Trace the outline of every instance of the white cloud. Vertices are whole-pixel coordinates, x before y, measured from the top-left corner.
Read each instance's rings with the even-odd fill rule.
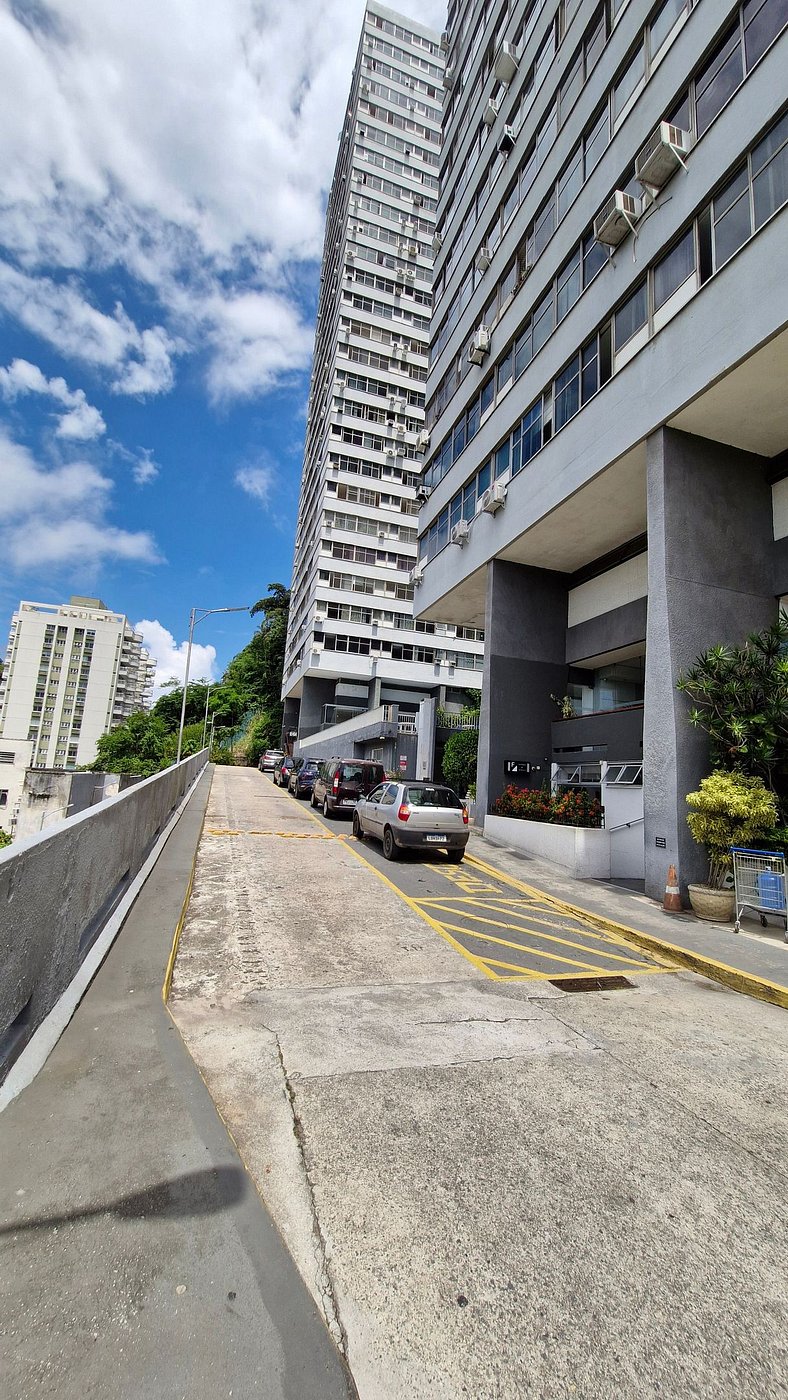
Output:
[[[114,526],[108,518],[113,482],[90,463],[78,462],[48,467],[39,463],[25,446],[15,442],[0,424],[0,555],[14,570],[22,574],[48,566],[56,570],[77,567],[88,574],[110,560],[153,564],[161,562],[154,540],[148,531],[130,531]]]
[[[153,458],[152,449],[146,448],[139,448],[135,451],[130,450],[120,443],[113,440],[108,440],[108,446],[113,454],[130,467],[133,480],[138,485],[147,485],[158,476],[160,468]]]
[[[56,431],[57,436],[71,440],[86,441],[96,439],[105,433],[106,427],[103,417],[99,410],[89,404],[82,389],[71,391],[63,377],[47,379],[39,367],[23,359],[16,359],[6,368],[0,367],[0,395],[7,401],[13,402],[19,397],[31,393],[50,397],[68,409],[59,416]]]
[[[312,342],[289,269],[320,256],[325,193],[331,178],[363,13],[363,0],[304,0],[279,6],[260,0],[50,0],[46,5],[0,7],[0,167],[5,172],[0,210],[0,241],[9,251],[0,269],[0,297],[13,316],[60,351],[101,369],[117,393],[146,395],[170,389],[176,354],[207,351],[208,390],[216,400],[259,393],[308,364]],[[101,299],[94,274],[108,272],[115,287],[119,272],[128,274],[156,308],[149,317]],[[440,29],[446,12],[442,0],[421,0],[418,17]]]
[[[185,675],[187,641],[176,643],[174,635],[158,621],[144,619],[135,624],[135,630],[143,634],[144,642],[156,664],[154,687],[154,700],[167,688],[167,682],[174,678],[182,685]],[[190,667],[190,680],[204,679],[211,681],[215,680],[216,649],[212,646],[193,643]]]
[[[271,502],[275,484],[275,470],[271,465],[263,465],[242,467],[235,474],[235,483],[248,495],[259,502],[264,506],[268,506]]]

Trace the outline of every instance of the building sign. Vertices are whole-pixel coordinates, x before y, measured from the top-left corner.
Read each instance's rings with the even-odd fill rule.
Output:
[[[402,753],[399,757],[399,768],[401,773],[405,773],[407,769],[408,763],[407,755],[402,755]]]
[[[530,775],[533,770],[531,762],[522,760],[504,760],[504,769],[506,776],[523,776]]]

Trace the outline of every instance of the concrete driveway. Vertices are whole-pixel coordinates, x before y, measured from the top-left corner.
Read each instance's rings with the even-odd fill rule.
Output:
[[[788,1022],[784,1012],[684,972],[627,971],[627,990],[570,993],[548,981],[491,981],[349,849],[349,826],[327,831],[306,809],[254,770],[216,770],[170,1005],[189,1048],[303,1274],[348,1360],[362,1400],[576,1396],[586,1400],[749,1400],[788,1396],[785,1191]]]

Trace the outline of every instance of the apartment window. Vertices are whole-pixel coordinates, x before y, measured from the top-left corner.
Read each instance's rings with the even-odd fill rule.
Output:
[[[587,403],[599,389],[599,348],[598,337],[594,336],[592,340],[583,347],[581,353],[581,396],[583,404]]]
[[[653,275],[654,295],[654,307],[657,311],[688,278],[695,273],[695,251],[694,230],[692,226],[685,235],[655,267]]]
[[[6,807],[8,803],[8,790],[0,790],[0,808]]]
[[[498,390],[499,392],[510,382],[512,375],[513,351],[510,349],[501,360],[498,366],[497,375]]]
[[[614,121],[619,118],[638,87],[645,79],[645,51],[642,43],[632,57],[626,69],[613,88],[613,111]]]
[[[703,73],[696,79],[695,88],[696,122],[697,134],[701,137],[743,79],[743,63],[739,22],[738,17],[735,25],[718,47]]]
[[[557,281],[557,300],[556,314],[557,322],[561,321],[571,308],[579,297],[582,288],[580,251],[579,247],[570,259],[559,273]]]
[[[752,156],[753,202],[756,229],[760,228],[765,221],[783,205],[788,197],[788,115],[781,120],[755,149]]]
[[[492,375],[483,386],[481,392],[481,413],[484,414],[487,408],[492,404],[495,392],[494,381]]]
[[[687,0],[666,0],[666,2],[652,21],[649,28],[649,44],[651,58],[655,56],[666,40],[680,17],[687,9]]]
[[[561,125],[565,122],[570,113],[582,87],[583,81],[583,73],[582,50],[578,51],[562,82],[559,92],[559,118]]]
[[[580,409],[580,355],[576,354],[564,370],[555,380],[555,430],[557,431]]]
[[[542,435],[542,402],[541,397],[523,418],[521,424],[521,465],[525,466],[541,447]]]
[[[647,321],[647,290],[645,280],[615,314],[615,344],[616,350],[620,350],[636,333]]]
[[[600,244],[591,233],[583,241],[583,284],[586,288],[596,275],[609,260],[609,256],[605,246]]]
[[[553,291],[552,286],[534,311],[532,322],[533,329],[532,334],[533,354],[535,355],[549,337],[554,328]]]
[[[532,340],[531,325],[530,320],[515,343],[514,374],[517,380],[529,363],[532,357]]]
[[[745,53],[748,71],[772,43],[788,20],[788,8],[784,0],[746,0],[743,9]]]
[[[583,183],[582,152],[582,147],[578,146],[558,181],[557,198],[557,218],[561,219],[578,193]]]
[[[508,438],[497,450],[494,456],[495,465],[494,470],[494,474],[496,479],[502,475],[508,468],[510,463],[510,442]]]
[[[714,247],[714,264],[717,269],[726,263],[751,235],[751,219],[749,185],[747,170],[744,166],[714,200],[712,206],[712,223]]]

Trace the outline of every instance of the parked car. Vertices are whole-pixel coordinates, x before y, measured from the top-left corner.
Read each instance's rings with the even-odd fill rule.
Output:
[[[283,787],[287,787],[290,775],[294,767],[295,761],[291,756],[284,756],[274,769],[273,774],[274,783],[278,786]]]
[[[285,756],[282,750],[267,750],[263,754],[259,761],[258,766],[261,772],[273,772],[278,764]]]
[[[317,760],[297,760],[294,770],[291,772],[288,783],[288,789],[290,793],[299,798],[311,796],[319,766]]]
[[[322,809],[324,816],[329,817],[344,811],[348,813],[354,809],[359,799],[385,780],[385,771],[382,764],[373,761],[333,759],[320,763],[311,796],[311,806]]]
[[[382,842],[384,856],[389,860],[396,860],[403,849],[444,849],[452,862],[462,861],[469,836],[467,809],[456,793],[444,784],[422,781],[391,781],[380,785],[358,801],[353,814],[353,832],[358,840],[370,835]]]

